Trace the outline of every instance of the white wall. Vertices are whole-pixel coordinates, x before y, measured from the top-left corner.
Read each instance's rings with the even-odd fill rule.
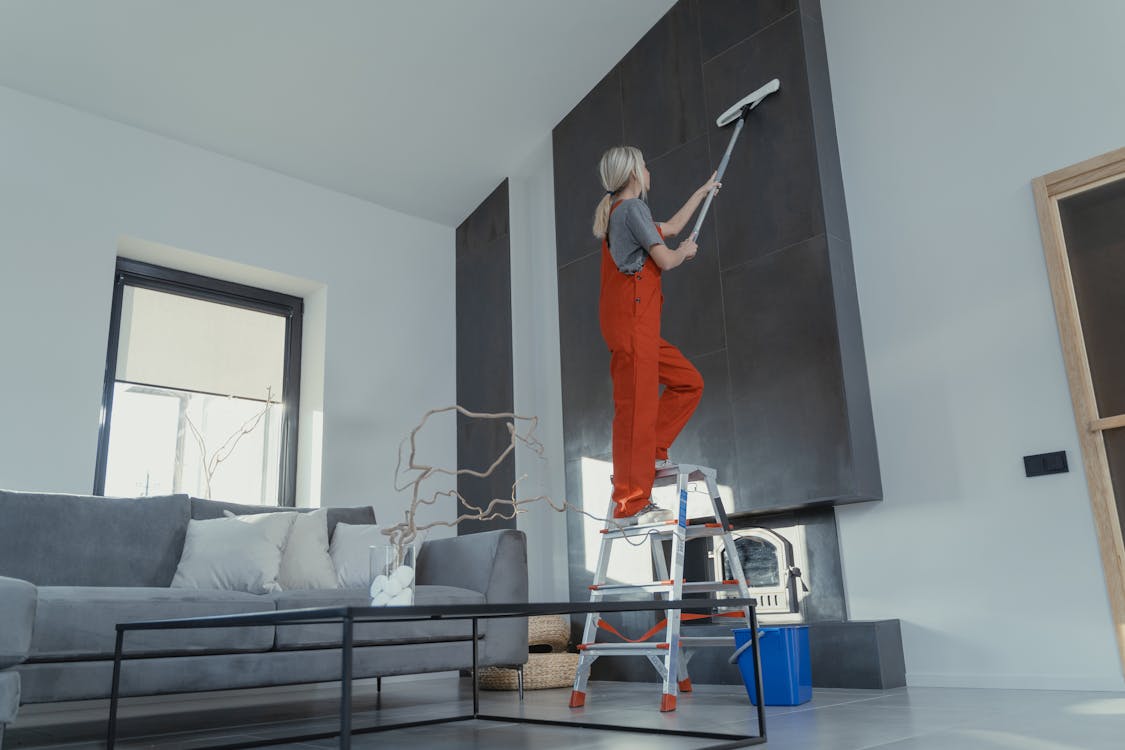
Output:
[[[516,455],[516,474],[529,476],[520,493],[521,497],[547,495],[559,507],[566,499],[562,419],[561,380],[554,214],[553,164],[551,138],[549,133],[518,166],[509,178],[514,402],[516,414],[539,417],[538,435],[544,447],[543,459],[523,448]],[[529,561],[529,585],[533,602],[569,600],[566,516],[543,503],[527,505],[529,512],[519,517],[518,527],[528,535]]]
[[[840,510],[839,521],[850,610],[854,618],[902,618],[909,684],[1060,688],[1119,689],[1123,686],[1029,181],[1034,177],[1125,145],[1125,50],[1120,41],[1125,5],[1115,0],[1069,3],[1056,0],[823,0],[823,14],[885,495],[882,504]],[[1070,474],[1024,479],[1021,455],[1063,449],[1069,454]]]
[[[306,386],[323,391],[305,395],[301,435],[323,433],[323,454],[304,456],[302,502],[314,502],[321,476],[320,499],[324,505],[374,505],[381,520],[400,515],[402,502],[394,497],[393,480],[397,443],[428,407],[452,404],[455,399],[453,230],[49,102],[0,88],[0,473],[0,488],[84,493],[92,488],[115,258],[118,248],[148,248],[148,257],[197,268],[230,269],[238,281],[260,278],[266,286],[303,285],[308,292],[312,340],[306,330],[305,358],[324,362]],[[457,462],[453,423],[435,426],[422,444],[428,456],[449,467]],[[152,242],[182,249],[162,253]]]

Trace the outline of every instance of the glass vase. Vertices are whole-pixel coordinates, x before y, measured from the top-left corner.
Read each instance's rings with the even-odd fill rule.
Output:
[[[372,606],[410,606],[414,604],[416,548],[413,544],[401,547],[393,545],[370,546],[370,553],[372,580],[370,591]]]

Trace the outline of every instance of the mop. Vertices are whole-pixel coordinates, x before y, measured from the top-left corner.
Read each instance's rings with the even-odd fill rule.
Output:
[[[716,123],[719,128],[725,127],[731,123],[737,122],[728,145],[716,172],[715,181],[720,183],[728,165],[733,148],[744,126],[746,118],[751,110],[758,106],[766,97],[778,91],[780,86],[779,79],[773,79],[761,87],[737,102],[717,118]],[[705,217],[713,200],[716,191],[714,187],[708,194],[689,239],[696,241]]]

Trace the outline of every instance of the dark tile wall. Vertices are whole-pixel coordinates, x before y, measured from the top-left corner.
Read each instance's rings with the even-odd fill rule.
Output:
[[[601,193],[595,164],[605,148],[627,142],[644,150],[653,181],[649,202],[658,220],[667,219],[714,168],[727,145],[732,128],[718,129],[713,120],[736,100],[777,76],[782,87],[751,114],[701,235],[699,256],[665,275],[662,333],[701,368],[706,384],[703,404],[672,450],[672,455],[717,466],[721,482],[735,488],[734,514],[758,514],[881,498],[879,471],[819,3],[814,0],[680,0],[555,128],[553,136],[564,429],[568,468],[582,457],[609,458],[612,402],[606,350],[598,327],[599,244],[591,235],[591,216]],[[568,480],[568,498],[582,500],[582,486]],[[597,497],[587,506],[600,512],[605,498]]]
[[[457,402],[466,409],[484,412],[512,412],[514,402],[512,372],[512,329],[508,183],[506,179],[456,230],[456,282]],[[485,470],[510,442],[504,420],[470,420],[459,414],[457,420],[458,467]],[[476,506],[485,507],[494,498],[509,498],[515,477],[514,459],[502,463],[491,476],[483,479],[465,476],[458,477],[457,490]],[[517,527],[514,519],[469,520],[458,523],[458,534]],[[459,506],[458,515],[467,511]]]

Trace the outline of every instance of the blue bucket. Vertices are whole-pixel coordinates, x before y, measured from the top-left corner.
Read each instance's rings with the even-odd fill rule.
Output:
[[[785,706],[798,705],[808,702],[812,696],[811,661],[807,625],[781,625],[759,627],[759,646],[763,682],[764,704],[768,706]],[[751,703],[757,706],[757,699],[749,628],[734,628],[733,632],[737,649],[729,661],[737,662]]]

